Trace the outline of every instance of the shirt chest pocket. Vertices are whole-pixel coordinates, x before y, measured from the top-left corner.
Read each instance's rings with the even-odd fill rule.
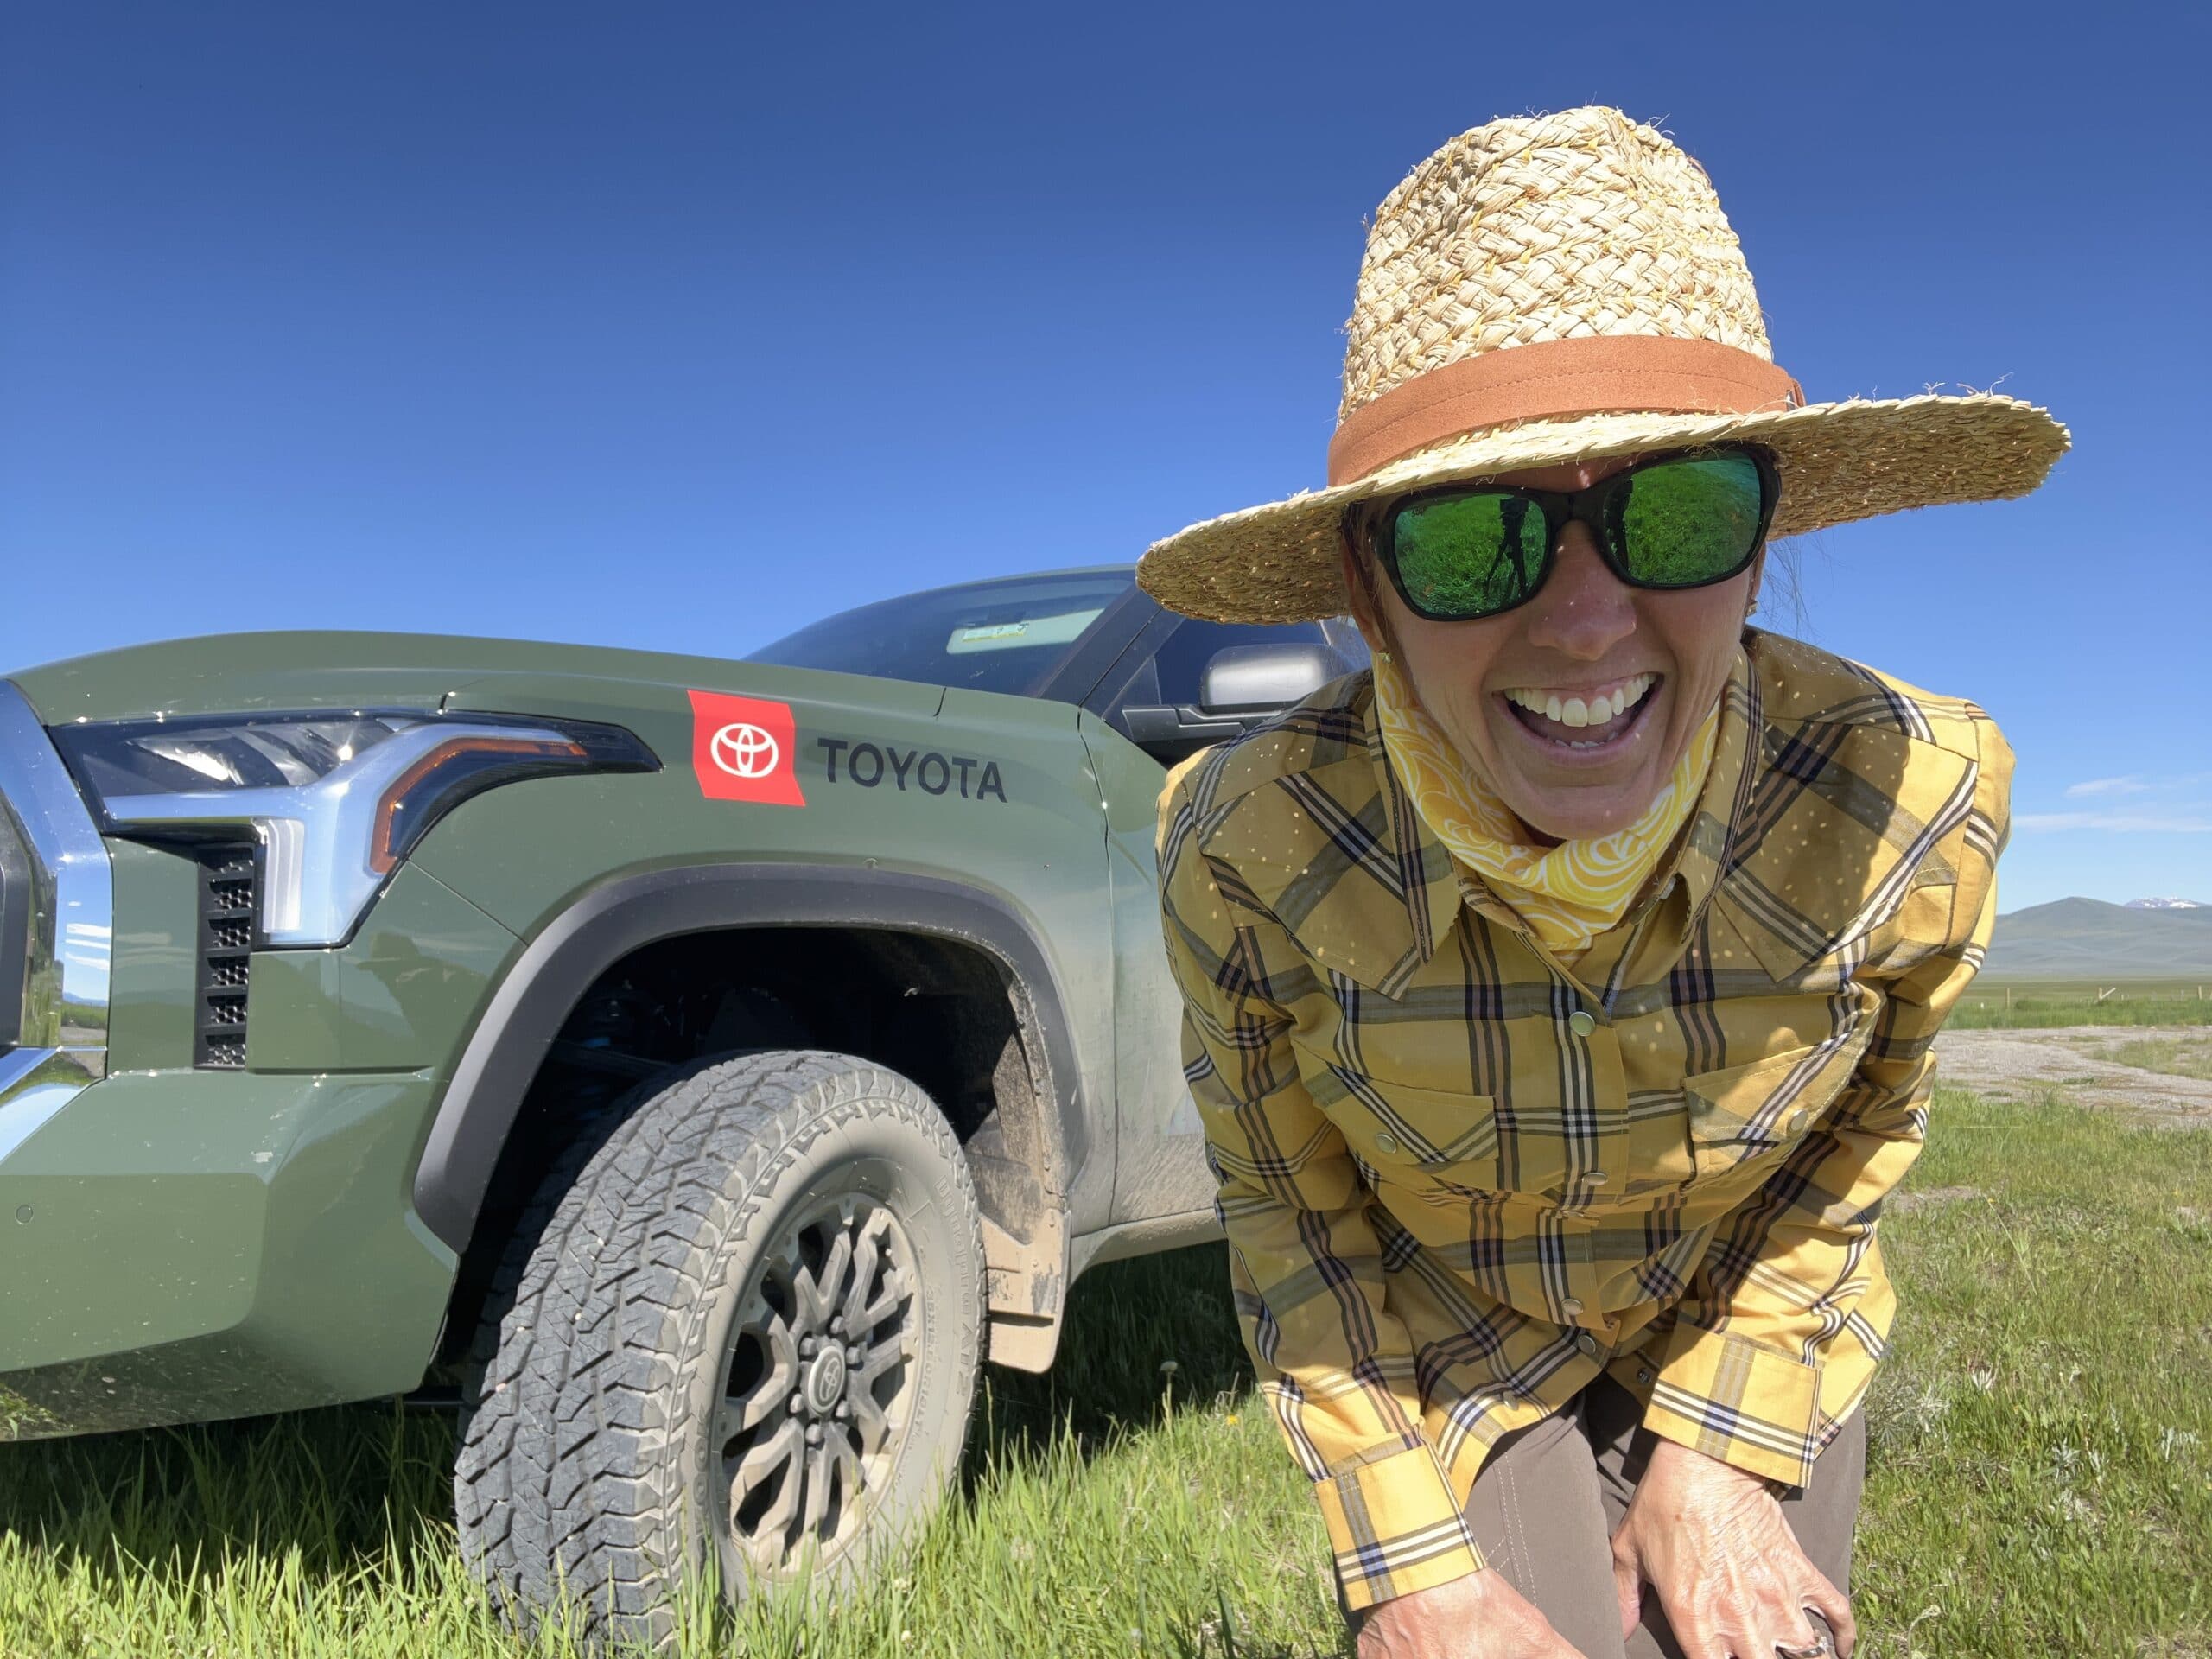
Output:
[[[1683,1078],[1694,1185],[1749,1188],[1764,1179],[1819,1121],[1853,1074],[1871,1033],[1864,1027],[1842,1039],[1769,1056],[1746,1065]]]
[[[1497,1189],[1499,1166],[1499,1137],[1493,1101],[1488,1096],[1429,1089],[1337,1071],[1334,1077],[1346,1092],[1325,1109],[1342,1132],[1350,1150],[1389,1183],[1449,1197]]]

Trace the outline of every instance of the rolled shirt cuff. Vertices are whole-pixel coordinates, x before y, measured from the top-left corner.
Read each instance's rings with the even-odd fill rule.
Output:
[[[1486,1565],[1433,1449],[1425,1443],[1387,1453],[1317,1483],[1314,1488],[1332,1546],[1332,1560],[1346,1607],[1355,1611],[1471,1574]]]
[[[1660,1359],[1642,1423],[1656,1434],[1759,1476],[1796,1488],[1808,1484],[1821,1447],[1818,1433],[1820,1367],[1742,1337],[1683,1326],[1673,1332]]]

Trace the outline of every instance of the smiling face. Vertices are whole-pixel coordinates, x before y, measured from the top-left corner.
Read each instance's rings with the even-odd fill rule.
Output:
[[[1572,522],[1558,539],[1551,575],[1530,601],[1500,616],[1463,621],[1431,621],[1413,613],[1364,552],[1344,551],[1354,616],[1371,648],[1389,651],[1426,710],[1467,763],[1528,828],[1549,842],[1605,836],[1630,827],[1655,800],[1725,684],[1764,556],[1739,575],[1704,588],[1663,592],[1629,588],[1605,565],[1589,527]],[[1565,492],[1586,488],[1630,464],[1632,455],[1502,474],[1491,483]]]

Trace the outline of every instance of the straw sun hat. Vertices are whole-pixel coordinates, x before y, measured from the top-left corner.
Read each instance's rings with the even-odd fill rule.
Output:
[[[1541,117],[1500,119],[1453,138],[1424,162],[1381,203],[1370,234],[1348,332],[1344,389],[1325,489],[1203,522],[1151,546],[1138,566],[1139,583],[1173,610],[1221,621],[1286,622],[1342,613],[1349,604],[1338,567],[1338,523],[1347,504],[1455,480],[1614,454],[1746,441],[1774,453],[1783,483],[1770,534],[1777,537],[1907,508],[2018,496],[2037,487],[2069,442],[2066,429],[2041,408],[1993,393],[1807,404],[1796,382],[1775,364],[1750,272],[1701,167],[1658,132],[1609,107],[1586,107]]]

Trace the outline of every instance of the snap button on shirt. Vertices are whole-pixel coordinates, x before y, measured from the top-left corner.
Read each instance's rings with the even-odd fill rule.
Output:
[[[1377,1149],[1387,1154],[1395,1153],[1399,1149],[1399,1143],[1395,1136],[1387,1132],[1376,1134],[1375,1140],[1375,1144]]]
[[[1595,1031],[1597,1022],[1592,1015],[1583,1010],[1576,1010],[1570,1015],[1567,1022],[1570,1030],[1575,1036],[1586,1038]]]

